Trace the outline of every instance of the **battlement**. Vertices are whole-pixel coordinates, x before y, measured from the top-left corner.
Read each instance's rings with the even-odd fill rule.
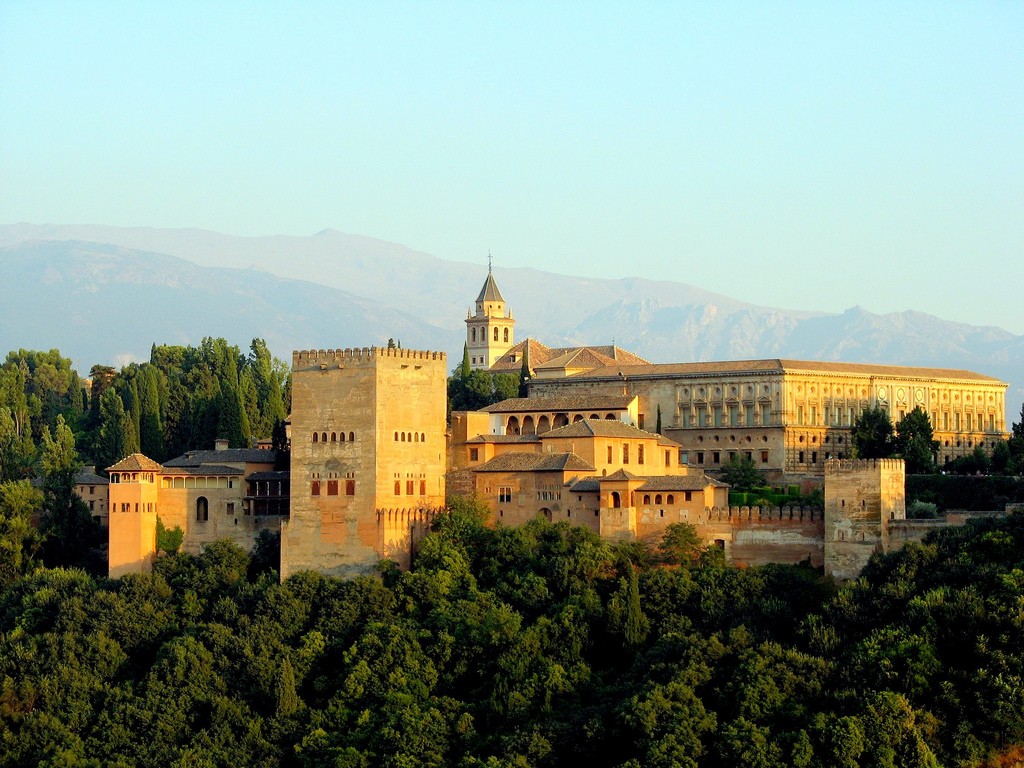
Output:
[[[880,459],[830,459],[825,462],[825,476],[837,474],[841,472],[882,470],[900,471],[904,470],[904,460],[896,458],[884,458]]]
[[[418,350],[384,347],[364,347],[362,348],[351,348],[322,350],[301,350],[293,351],[293,369],[303,367],[319,365],[322,367],[338,365],[350,365],[369,364],[377,358],[390,358],[427,361],[432,360],[445,362],[448,358],[445,352]]]
[[[824,512],[819,508],[804,506],[761,507],[755,506],[738,506],[720,507],[716,506],[704,508],[704,519],[709,522],[772,521],[797,521],[822,523]]]
[[[442,507],[414,507],[412,508],[378,508],[376,511],[378,522],[395,523],[412,523],[417,522],[430,523],[439,515],[447,511]]]

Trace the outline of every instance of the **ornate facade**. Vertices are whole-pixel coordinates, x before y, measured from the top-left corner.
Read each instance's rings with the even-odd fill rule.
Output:
[[[767,360],[601,367],[573,377],[530,382],[530,396],[601,394],[639,397],[638,424],[642,427],[660,412],[663,433],[680,443],[684,462],[712,470],[728,462],[733,455],[749,458],[766,473],[822,475],[826,460],[850,458],[852,425],[863,410],[877,406],[886,410],[894,423],[918,406],[928,414],[939,446],[938,463],[971,453],[977,445],[991,451],[997,441],[1005,439],[1005,382],[970,371],[879,365],[771,359]]]

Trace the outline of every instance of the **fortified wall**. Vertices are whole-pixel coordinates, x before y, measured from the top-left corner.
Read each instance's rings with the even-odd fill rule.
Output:
[[[808,561],[815,567],[822,567],[824,560],[824,519],[822,510],[811,507],[790,506],[778,507],[732,507],[709,507],[704,514],[705,539],[709,545],[717,545],[724,549],[729,562],[741,566],[756,566],[774,563],[792,564]]]

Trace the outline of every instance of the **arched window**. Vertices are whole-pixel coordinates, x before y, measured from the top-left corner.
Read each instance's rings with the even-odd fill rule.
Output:
[[[425,442],[425,433],[420,433],[420,442]]]
[[[337,433],[333,432],[332,431],[330,439],[332,443],[337,442]]]
[[[327,433],[325,432],[321,434],[321,442],[326,443],[327,441]]]
[[[499,329],[495,326],[493,335],[493,339],[496,343],[499,339]]]
[[[649,505],[650,503],[650,495],[648,494],[644,494],[643,497],[643,504],[645,505]]]
[[[611,492],[611,504],[612,508],[621,508],[621,498],[619,492]]]
[[[471,341],[475,343],[476,341],[476,329],[475,327],[471,329]]]
[[[312,438],[312,442],[314,443],[318,443],[319,435],[318,433],[313,433]]]
[[[504,331],[504,335],[503,339],[505,343],[509,343],[509,329],[505,327]]]
[[[406,440],[406,433],[402,432],[401,435],[401,442],[405,442]]]
[[[674,504],[674,497],[672,494],[668,494],[666,502],[669,506]]]
[[[401,495],[401,484],[400,480],[395,480],[394,487],[394,495],[398,496]]]
[[[419,435],[418,433],[414,433],[414,442],[419,442]]]
[[[656,494],[655,497],[655,504],[660,505],[662,502],[662,495],[660,494]]]
[[[196,521],[208,521],[209,517],[208,501],[206,497],[200,496],[196,502]]]
[[[342,432],[340,434],[340,442],[345,442],[346,438],[345,434],[346,433]]]
[[[396,432],[394,432],[394,441],[398,441],[399,439],[399,434],[396,430]]]
[[[354,432],[350,431],[349,433],[349,437],[348,438],[349,442],[354,442]]]

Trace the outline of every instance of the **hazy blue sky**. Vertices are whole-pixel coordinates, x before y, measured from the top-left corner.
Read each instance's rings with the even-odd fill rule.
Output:
[[[0,222],[197,227],[244,235],[311,234],[327,227],[394,241],[446,258],[484,263],[489,248],[499,264],[609,277],[636,275],[680,280],[761,304],[836,312],[857,304],[876,312],[910,309],[1024,332],[1024,2],[903,3],[610,3],[62,2],[0,0]]]

